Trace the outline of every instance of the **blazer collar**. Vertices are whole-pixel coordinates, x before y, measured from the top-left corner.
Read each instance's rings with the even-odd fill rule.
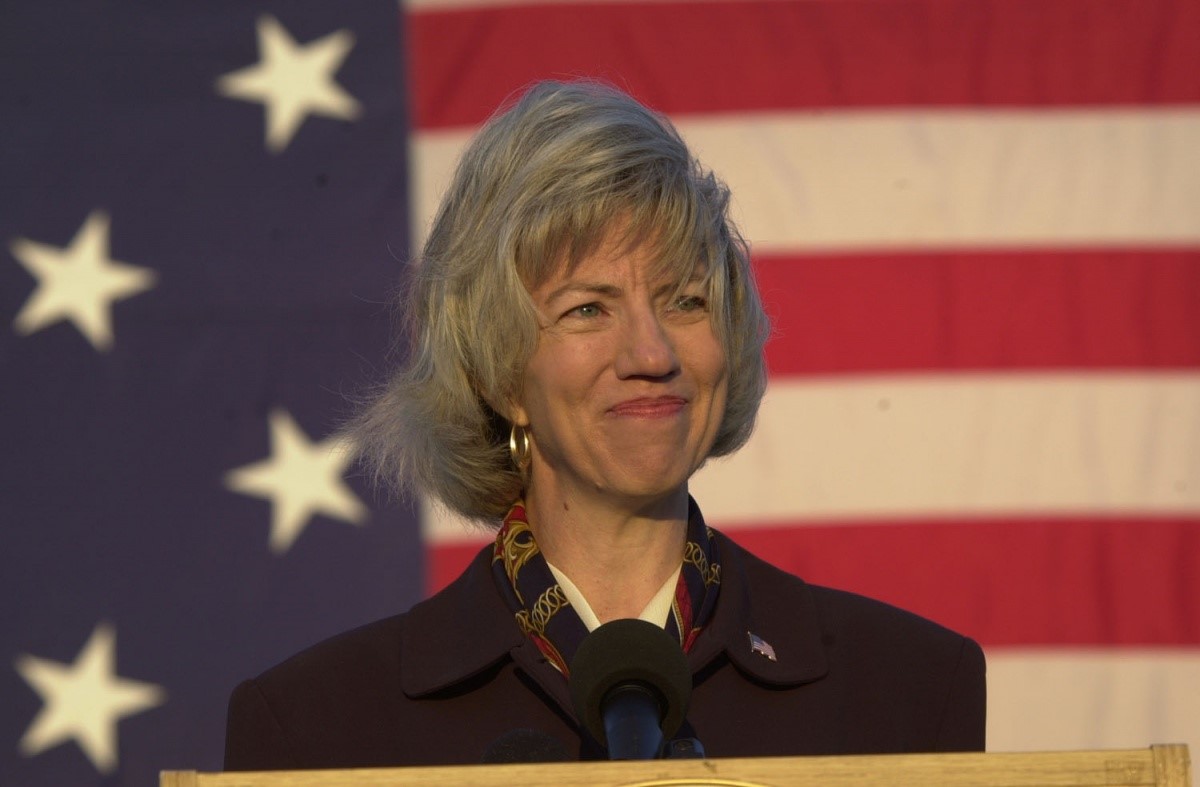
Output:
[[[776,686],[793,686],[817,680],[829,672],[828,657],[823,643],[815,600],[809,586],[801,580],[766,563],[743,549],[718,531],[715,536],[722,573],[721,593],[712,620],[701,633],[687,658],[695,675],[723,652],[739,671],[757,681]]]
[[[722,585],[715,613],[687,656],[694,675],[723,653],[746,676],[769,685],[790,686],[818,680],[828,672],[828,660],[822,640],[815,599],[806,583],[763,562],[720,533],[714,533],[722,570]],[[406,616],[401,643],[402,689],[411,698],[429,695],[480,674],[507,657],[529,668],[542,661],[533,643],[523,636],[494,584],[491,568],[492,545],[485,546],[459,578],[433,597],[414,606]],[[534,677],[557,698],[566,699],[566,683],[550,666],[534,670]]]
[[[525,640],[494,584],[490,565],[494,546],[487,544],[476,556],[465,572],[439,593],[415,606],[407,613],[401,640],[402,687],[405,694],[413,698],[430,694],[458,683],[483,672],[521,646]]]

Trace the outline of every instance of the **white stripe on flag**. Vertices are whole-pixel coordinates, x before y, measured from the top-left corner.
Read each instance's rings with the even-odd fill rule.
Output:
[[[988,749],[1003,751],[1102,748],[1140,748],[1155,743],[1187,743],[1193,753],[1200,751],[1200,649],[1095,648],[998,648],[987,648],[988,690]]]
[[[731,186],[738,223],[756,250],[818,250],[891,247],[1104,246],[1178,246],[1200,243],[1200,111],[1179,109],[1101,110],[943,110],[749,114],[677,119],[678,128],[701,159]],[[417,132],[411,147],[414,248],[419,248],[470,130]]]
[[[729,459],[712,461],[693,478],[692,489],[708,520],[723,527],[777,521],[1024,514],[1131,513],[1180,514],[1200,511],[1200,373],[1126,374],[933,375],[907,377],[791,379],[772,384],[763,403],[756,432],[746,447]]]

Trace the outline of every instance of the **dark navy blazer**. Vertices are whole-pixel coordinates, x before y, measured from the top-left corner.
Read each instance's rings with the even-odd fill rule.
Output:
[[[715,615],[687,655],[695,686],[682,737],[698,737],[710,757],[983,750],[985,729],[985,663],[976,642],[903,610],[853,594],[811,585],[760,560],[718,532],[716,545],[722,566],[722,585]],[[490,744],[515,729],[535,729],[559,739],[573,757],[604,758],[603,750],[575,723],[565,679],[547,663],[533,642],[522,635],[494,585],[488,545],[452,585],[407,612],[340,635],[312,647],[236,688],[230,701],[225,756],[227,770],[292,769],[479,763]],[[752,645],[752,635],[775,652],[774,662]]]

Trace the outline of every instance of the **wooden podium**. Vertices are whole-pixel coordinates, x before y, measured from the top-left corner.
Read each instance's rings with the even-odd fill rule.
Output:
[[[709,785],[728,787],[812,787],[864,785],[911,787],[941,785],[1020,787],[1046,787],[1052,785],[1163,785],[1191,787],[1188,746],[1173,744],[1133,750],[1023,753],[978,753],[749,758],[488,765],[310,771],[199,773],[192,771],[162,772],[159,787],[378,787],[415,784],[432,786],[465,785],[488,787],[495,785],[614,785],[646,787],[681,787]]]

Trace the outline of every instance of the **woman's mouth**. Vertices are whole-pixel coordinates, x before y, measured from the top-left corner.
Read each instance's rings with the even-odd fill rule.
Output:
[[[608,410],[611,414],[621,417],[644,418],[659,418],[673,415],[681,411],[687,404],[687,400],[677,396],[661,396],[657,397],[642,397],[626,400],[615,405]]]

